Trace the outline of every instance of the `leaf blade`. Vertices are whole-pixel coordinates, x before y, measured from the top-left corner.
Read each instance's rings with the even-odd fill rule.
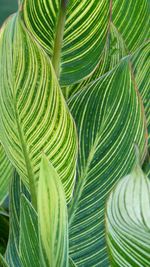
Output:
[[[105,202],[109,192],[114,184],[120,177],[131,169],[134,162],[134,158],[133,143],[136,142],[139,146],[142,154],[145,147],[145,135],[144,120],[139,98],[135,89],[129,64],[128,59],[125,59],[112,71],[92,83],[89,87],[82,90],[69,100],[69,106],[76,123],[79,137],[79,152],[78,161],[77,180],[78,184],[75,189],[74,197],[70,205],[69,215],[70,221],[70,255],[78,266],[88,265],[87,266],[97,265],[108,266],[108,260],[104,232],[104,210]],[[80,232],[82,228],[82,235]]]
[[[65,196],[63,188],[59,177],[56,171],[50,162],[48,162],[47,157],[43,156],[41,164],[39,185],[38,188],[38,207],[39,223],[40,243],[41,265],[49,267],[53,267],[57,266],[64,267],[68,266],[68,228],[67,209]]]
[[[43,151],[53,163],[61,178],[63,183],[68,201],[71,198],[75,180],[76,159],[77,149],[77,137],[74,122],[67,107],[58,84],[55,74],[50,61],[46,55],[32,39],[24,27],[17,15],[11,18],[3,29],[1,34],[0,57],[0,64],[4,66],[0,70],[1,75],[0,92],[1,113],[0,113],[2,124],[1,134],[3,143],[7,154],[28,187],[32,188],[33,194],[35,195],[37,181],[39,174],[39,168],[41,156]]]
[[[122,266],[134,265],[139,266],[148,266],[150,258],[149,253],[150,238],[149,237],[149,228],[150,226],[149,221],[150,215],[149,208],[150,198],[149,200],[150,184],[149,179],[145,176],[141,169],[137,163],[131,173],[123,178],[117,184],[115,188],[111,193],[109,199],[107,203],[106,224],[107,242],[111,257],[112,261],[112,266],[116,266],[122,262]]]

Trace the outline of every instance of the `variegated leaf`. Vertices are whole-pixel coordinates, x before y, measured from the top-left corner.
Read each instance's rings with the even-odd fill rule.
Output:
[[[68,258],[69,260],[68,251],[68,223],[67,208],[64,190],[60,179],[56,171],[50,162],[48,162],[47,157],[43,156],[41,164],[39,185],[38,186],[38,205],[39,227],[40,244],[41,252],[40,250],[41,266],[48,267],[68,267]]]
[[[106,230],[107,242],[109,250],[111,263],[112,267],[120,266],[125,267],[129,266],[130,267],[134,266],[139,267],[148,267],[150,262],[150,180],[146,177],[138,164],[136,164],[133,169],[132,172],[123,178],[119,182],[111,193],[107,204],[106,221]]]
[[[25,183],[30,186],[32,197],[36,189],[36,185],[39,174],[39,166],[42,152],[44,152],[54,165],[59,174],[65,189],[67,200],[69,200],[72,194],[75,178],[77,143],[75,125],[64,100],[49,58],[45,54],[32,39],[20,21],[19,16],[13,16],[4,26],[1,32],[0,39],[0,74],[1,78],[0,83],[0,113],[1,125],[0,129],[2,137],[2,142],[8,156],[11,160]],[[37,201],[34,198],[34,203]]]
[[[71,99],[70,98],[69,104],[71,111],[76,123],[79,137],[79,145],[80,149],[78,158],[77,183],[72,201],[69,206],[70,255],[78,266],[108,266],[108,260],[104,232],[104,212],[105,202],[109,192],[116,181],[121,177],[130,171],[134,162],[134,158],[133,143],[135,142],[139,145],[141,153],[143,153],[145,145],[146,130],[144,124],[144,118],[143,111],[139,97],[136,90],[128,59],[124,59],[114,70],[93,82],[90,87],[82,90]]]

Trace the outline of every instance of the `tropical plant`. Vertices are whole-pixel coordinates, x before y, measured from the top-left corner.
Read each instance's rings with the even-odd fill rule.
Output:
[[[7,19],[0,32],[0,178],[0,265],[6,267],[60,267],[77,266],[81,267],[112,266],[133,266],[146,267],[150,266],[150,198],[149,194],[150,190],[149,178],[150,172],[149,155],[150,139],[149,78],[150,58],[150,37],[149,19],[150,9],[149,0],[81,0],[19,0],[18,6],[18,12]],[[145,175],[139,165],[143,165]]]

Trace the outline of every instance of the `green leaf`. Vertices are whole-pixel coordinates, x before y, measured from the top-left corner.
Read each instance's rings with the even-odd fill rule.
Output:
[[[62,1],[54,0],[51,1],[47,0],[40,0],[36,1],[32,0],[29,1],[25,0],[23,7],[23,18],[27,28],[51,57],[53,56],[57,46],[62,46],[62,50],[60,51],[60,55],[57,55],[57,61],[60,57],[59,72],[60,70],[60,81],[61,85],[67,85],[79,81],[91,73],[98,63],[106,41],[108,28],[110,17],[109,10],[111,1],[107,0],[96,1],[94,0],[70,1],[60,0]],[[58,37],[58,30],[63,36],[63,42]],[[60,27],[56,24],[60,22]],[[59,18],[63,16],[63,19]],[[64,29],[62,28],[64,23]]]
[[[79,148],[77,178],[77,184],[75,189],[74,196],[69,206],[69,227],[70,249],[70,255],[78,266],[108,266],[108,259],[104,233],[104,209],[106,199],[115,182],[131,170],[134,162],[134,158],[133,143],[137,143],[142,154],[144,153],[145,143],[145,132],[143,111],[141,105],[141,101],[135,89],[135,84],[132,78],[131,69],[129,65],[128,59],[124,59],[114,70],[93,82],[89,87],[82,90],[69,100],[69,106],[76,123],[79,139]]]
[[[35,204],[35,194],[37,182],[39,175],[39,168],[41,156],[43,151],[51,161],[58,173],[60,177],[64,187],[67,199],[69,201],[74,187],[77,149],[77,141],[75,125],[64,100],[49,58],[45,54],[32,39],[21,22],[18,16],[13,16],[2,29],[0,37],[0,67],[0,112],[2,141],[7,154],[23,180],[30,189]]]
[[[0,142],[0,207],[7,196],[9,189],[10,180],[13,175],[13,173],[14,169],[12,165],[8,159],[5,152],[3,147]]]
[[[41,265],[47,267],[68,267],[68,226],[67,209],[65,196],[63,187],[59,177],[56,171],[50,162],[43,156],[41,164],[39,185],[38,188],[38,205],[39,227],[40,242],[41,252]]]
[[[150,7],[149,0],[122,0],[120,3],[120,0],[115,0],[113,1],[112,10],[112,20],[114,24],[122,36],[127,47],[129,52],[132,52],[139,47],[142,43],[150,38],[150,26],[149,28],[150,20],[150,16],[149,18],[150,11]]]
[[[23,194],[28,198],[30,199],[30,196],[27,190],[20,180],[20,178],[16,172],[12,180],[10,189],[10,221],[9,238],[7,248],[5,255],[6,260],[8,263],[9,267],[22,267],[19,252],[19,247],[20,229],[20,205],[21,197],[20,199],[21,194]]]
[[[136,164],[131,173],[119,181],[114,189],[110,194],[109,199],[107,203],[106,220],[106,226],[107,242],[110,254],[111,266],[120,266],[124,267],[129,266],[144,267],[149,266],[150,260],[150,183],[149,179],[145,176],[139,165]]]
[[[36,212],[33,208],[31,204],[25,196],[23,195],[21,198],[21,206],[20,225],[20,236],[19,249],[19,253],[23,267],[30,267],[28,266],[36,267],[40,267],[39,256],[39,248],[38,229],[38,217]]]

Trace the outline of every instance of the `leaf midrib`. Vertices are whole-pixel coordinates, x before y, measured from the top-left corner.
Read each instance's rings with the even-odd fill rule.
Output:
[[[89,173],[91,163],[95,155],[96,149],[99,142],[100,137],[97,136],[100,134],[97,134],[95,141],[91,147],[88,158],[87,157],[87,162],[83,172],[82,173],[78,179],[77,187],[75,189],[74,194],[72,199],[71,204],[69,207],[68,213],[69,223],[69,228],[70,226],[71,225],[75,215],[76,209],[77,211],[78,203],[83,192],[84,186],[86,183],[86,178],[88,175],[88,171]]]

